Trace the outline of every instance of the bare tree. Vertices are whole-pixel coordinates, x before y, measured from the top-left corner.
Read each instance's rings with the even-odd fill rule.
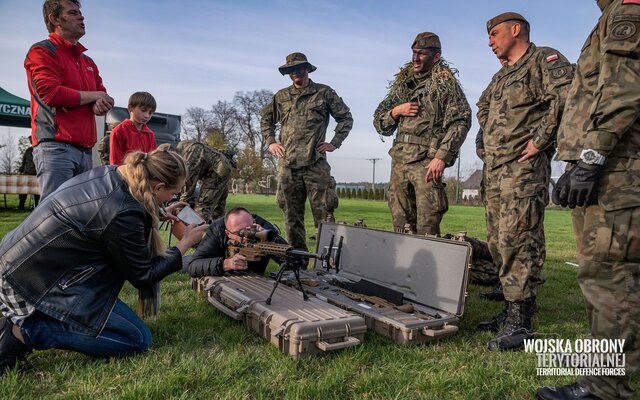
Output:
[[[219,139],[212,139],[211,142],[222,142],[225,149],[233,151],[237,150],[240,144],[239,123],[237,111],[232,102],[224,101],[218,101],[217,103],[211,106],[210,115],[211,115],[214,128],[209,131],[209,135],[219,135]]]
[[[19,171],[22,165],[23,157],[27,149],[32,146],[31,136],[19,136],[17,143],[17,155],[14,166],[14,171]]]
[[[256,150],[262,163],[268,153],[265,140],[262,136],[260,129],[261,111],[271,100],[273,96],[273,92],[265,89],[249,92],[236,92],[233,102],[237,111],[238,128],[242,136],[242,140],[246,147],[250,147]]]
[[[212,117],[210,112],[200,107],[193,107],[193,106],[186,109],[182,122],[183,128],[183,137],[187,139],[194,139],[201,142],[205,139],[208,130],[213,127]]]
[[[15,172],[15,167],[16,163],[17,153],[14,134],[9,133],[3,133],[0,137],[0,173],[5,174],[10,174]]]

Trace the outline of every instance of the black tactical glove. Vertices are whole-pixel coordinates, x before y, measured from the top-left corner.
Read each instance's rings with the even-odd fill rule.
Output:
[[[552,198],[553,202],[564,207],[575,208],[576,206],[581,207],[587,205],[594,204],[596,200],[596,195],[595,186],[597,182],[599,174],[604,165],[589,164],[580,161],[570,171],[566,171],[558,180],[553,191]]]

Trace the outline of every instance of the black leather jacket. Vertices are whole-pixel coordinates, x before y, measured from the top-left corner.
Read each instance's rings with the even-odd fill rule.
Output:
[[[92,335],[98,335],[105,324],[126,279],[137,288],[146,288],[181,268],[182,256],[177,248],[170,249],[168,258],[153,258],[149,244],[151,220],[143,207],[130,194],[126,183],[113,166],[96,168],[69,180],[37,206],[24,222],[6,235],[0,244],[0,272],[11,287],[38,310],[54,318]]]
[[[225,227],[224,216],[213,222],[209,227],[204,237],[199,244],[188,266],[187,270],[190,275],[194,277],[209,276],[221,276],[224,274],[223,263],[226,257],[226,253],[229,239],[225,232]],[[282,261],[276,257],[264,257],[257,261],[252,261],[248,262],[248,270],[252,271],[262,276],[271,258],[278,263]],[[286,240],[280,236],[278,228],[264,219],[257,215],[253,214],[254,219],[257,224],[268,230],[275,230],[278,234],[273,242],[281,244],[287,244]]]

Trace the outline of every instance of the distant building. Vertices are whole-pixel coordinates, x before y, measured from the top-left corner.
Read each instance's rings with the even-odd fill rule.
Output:
[[[473,199],[480,194],[480,186],[482,179],[482,169],[476,169],[468,179],[462,183],[463,192],[462,193],[462,199]]]

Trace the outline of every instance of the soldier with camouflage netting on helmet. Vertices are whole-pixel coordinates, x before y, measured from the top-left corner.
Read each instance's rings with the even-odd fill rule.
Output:
[[[456,73],[441,56],[441,44],[438,36],[428,31],[417,35],[412,45],[412,62],[405,65],[391,84],[387,95],[374,112],[374,126],[380,135],[389,136],[397,131],[393,146],[389,152],[392,162],[388,201],[395,229],[401,231],[407,223],[415,234],[440,234],[440,221],[448,209],[448,203],[442,178],[445,168],[454,164],[471,124],[471,110],[457,78]]]

